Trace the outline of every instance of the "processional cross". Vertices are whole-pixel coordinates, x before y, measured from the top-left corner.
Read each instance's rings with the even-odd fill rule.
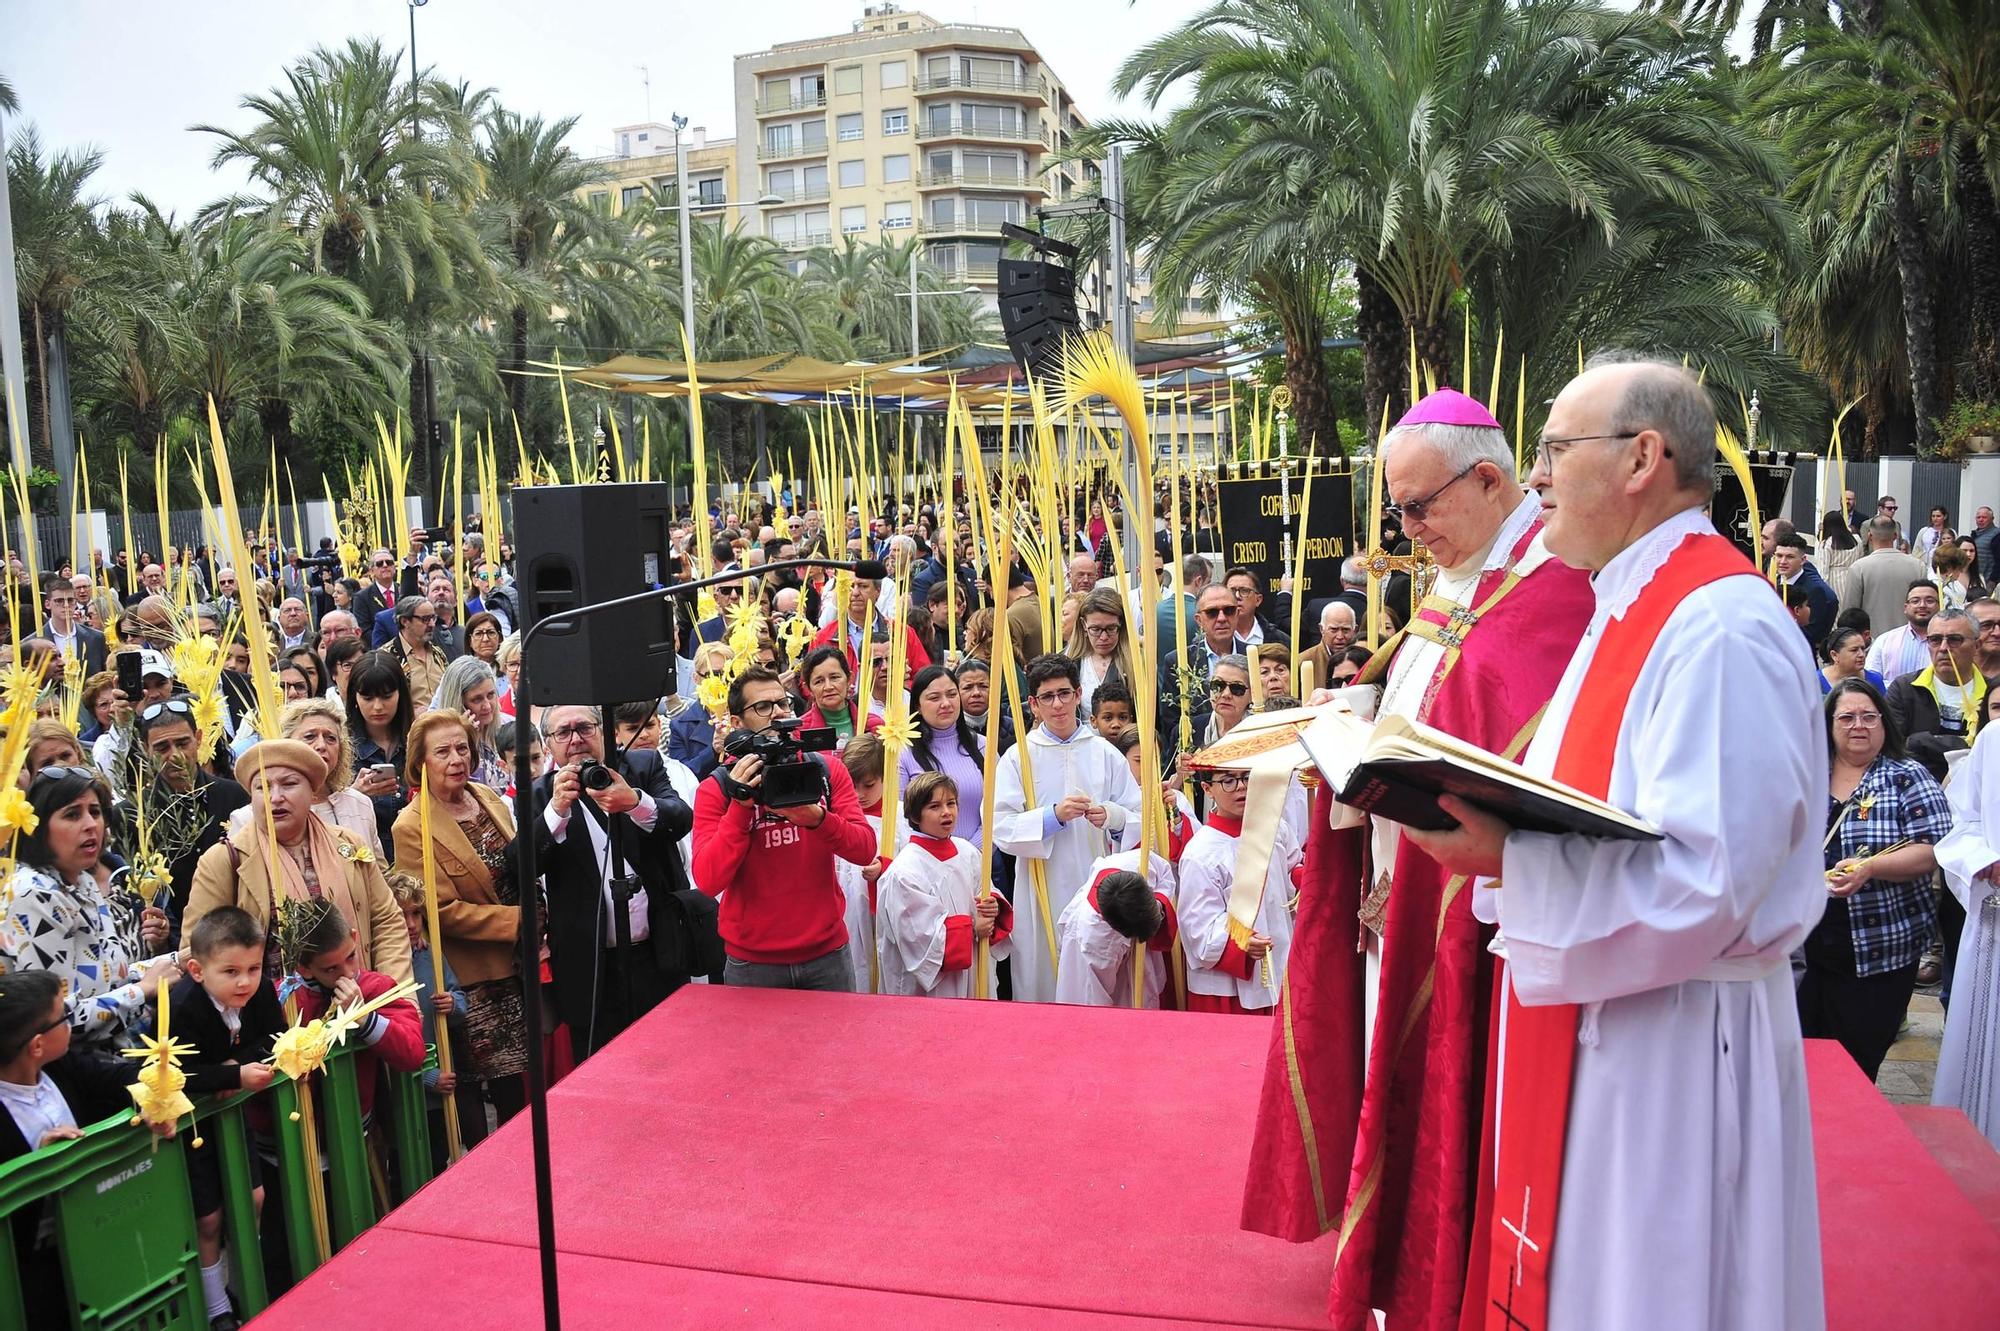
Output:
[[[1436,562],[1428,549],[1420,544],[1413,544],[1411,552],[1405,555],[1392,554],[1378,544],[1365,555],[1364,567],[1369,577],[1383,581],[1396,572],[1408,573],[1413,584],[1412,606],[1418,603],[1428,596],[1436,575]]]

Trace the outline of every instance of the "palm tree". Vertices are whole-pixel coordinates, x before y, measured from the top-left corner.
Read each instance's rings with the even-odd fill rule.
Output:
[[[562,292],[566,275],[581,276],[588,266],[579,263],[580,246],[615,238],[614,224],[583,201],[583,189],[604,178],[603,168],[578,157],[564,142],[577,124],[574,116],[549,123],[495,107],[484,116],[479,156],[485,190],[477,211],[482,230],[507,257],[511,297],[507,395],[515,418],[526,419],[529,328],[535,311],[558,307],[574,311],[576,291]]]
[[[44,159],[39,138],[31,125],[10,148],[7,167],[14,234],[17,284],[22,314],[30,325],[34,346],[35,379],[39,389],[41,430],[30,446],[31,465],[53,467],[56,432],[56,395],[67,383],[67,318],[88,279],[97,232],[93,211],[102,201],[85,194],[91,180],[102,164],[101,152],[74,149]]]
[[[1116,90],[1158,100],[1184,79],[1194,82],[1189,102],[1167,121],[1158,226],[1165,249],[1244,284],[1265,265],[1288,256],[1296,294],[1314,290],[1306,263],[1347,255],[1359,271],[1372,426],[1387,384],[1400,376],[1403,336],[1389,364],[1384,300],[1440,382],[1452,380],[1460,308],[1479,272],[1524,250],[1530,236],[1562,236],[1568,218],[1613,245],[1619,229],[1656,206],[1726,197],[1763,154],[1723,104],[1689,94],[1722,60],[1714,35],[1582,0],[1424,0],[1393,6],[1366,0],[1218,0],[1194,19],[1144,47],[1121,68]],[[1772,171],[1751,171],[1750,190],[1772,196]]]
[[[1815,209],[1836,213],[1848,226],[1859,228],[1863,212],[1886,209],[1891,222],[1919,451],[1935,447],[1948,367],[1940,348],[1931,235],[1952,217],[1963,230],[1969,307],[1971,387],[1984,400],[2000,399],[2000,213],[1993,193],[2000,166],[2000,91],[1993,86],[2000,67],[2000,39],[1986,6],[1966,0],[1906,0],[1894,6],[1872,7],[1866,28],[1850,34],[1820,28],[1803,36],[1789,77],[1774,77],[1766,106],[1780,118],[1799,158],[1799,193]],[[1935,188],[1943,205],[1927,216],[1918,199],[1927,188]]]
[[[224,211],[267,216],[299,233],[307,242],[313,270],[357,283],[377,316],[392,319],[403,329],[412,355],[410,405],[422,440],[436,438],[434,352],[453,324],[476,313],[479,299],[495,293],[489,255],[480,243],[472,215],[480,180],[465,109],[483,97],[434,80],[411,87],[399,80],[398,54],[372,39],[356,39],[337,52],[321,47],[287,71],[282,87],[242,102],[261,119],[244,134],[206,125],[194,127],[220,139],[212,165],[240,164],[268,197],[260,200],[223,200],[196,221],[201,225]],[[415,480],[429,479],[427,448],[418,448]]]

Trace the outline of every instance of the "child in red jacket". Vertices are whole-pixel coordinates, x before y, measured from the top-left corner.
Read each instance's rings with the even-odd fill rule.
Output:
[[[335,905],[323,900],[314,903],[313,918],[295,934],[293,972],[281,990],[284,997],[296,998],[300,1020],[309,1021],[326,1013],[329,1007],[356,1007],[394,988],[398,981],[360,966],[357,932]],[[427,1050],[419,1011],[410,999],[398,999],[372,1012],[347,1038],[364,1046],[356,1067],[360,1104],[365,1120],[371,1115],[379,1065],[403,1073],[420,1071],[426,1062]]]

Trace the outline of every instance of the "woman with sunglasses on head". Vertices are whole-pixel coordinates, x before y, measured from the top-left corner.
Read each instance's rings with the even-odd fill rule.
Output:
[[[112,907],[91,875],[107,844],[110,791],[96,771],[75,765],[43,768],[30,784],[26,799],[38,820],[34,829],[17,840],[17,865],[8,884],[6,906],[0,917],[0,972],[51,971],[65,982],[65,1012],[78,1040],[101,1050],[133,1048],[152,1023],[146,1006],[156,999],[161,978],[177,983],[181,975],[170,956],[142,965],[121,938]]]
[[[349,675],[345,705],[346,720],[352,744],[356,776],[354,787],[374,802],[380,844],[389,844],[393,838],[393,825],[407,798],[399,776],[405,768],[405,737],[415,716],[409,683],[400,665],[385,652],[371,651],[359,659]]]
[[[215,773],[200,760],[201,743],[190,701],[179,697],[141,707],[136,716],[135,744],[150,775],[146,796],[147,815],[152,821],[153,847],[167,857],[169,886],[146,905],[165,911],[164,946],[179,946],[182,921],[199,856],[227,834],[230,816],[248,807],[249,796],[230,776]],[[218,744],[218,755],[227,752]]]

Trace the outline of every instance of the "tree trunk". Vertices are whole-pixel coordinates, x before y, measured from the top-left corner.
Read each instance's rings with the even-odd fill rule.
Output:
[[[1899,161],[1892,178],[1893,240],[1897,264],[1916,429],[1916,444],[1919,455],[1928,453],[1938,444],[1937,420],[1943,413],[1934,311],[1929,298],[1930,275],[1927,267],[1925,238],[1906,163]]]
[[[1284,379],[1293,399],[1290,410],[1294,433],[1290,446],[1298,452],[1340,457],[1341,450],[1336,406],[1321,346],[1323,331],[1320,320],[1311,308],[1312,293],[1292,293],[1290,298],[1276,299],[1285,346]]]
[[[528,384],[527,376],[528,313],[525,305],[517,305],[512,316],[511,362],[515,372],[510,378],[508,390],[510,409],[515,420],[523,423],[524,431],[527,414],[526,400]]]
[[[1358,337],[1362,345],[1365,419],[1362,423],[1363,435],[1373,439],[1385,418],[1392,424],[1407,408],[1406,384],[1405,323],[1387,292],[1366,269],[1356,264]]]
[[[40,390],[42,426],[38,439],[30,432],[29,462],[31,467],[53,467],[53,427],[51,398],[49,388],[48,337],[42,306],[36,304],[31,307],[36,348],[36,379]]]
[[[1459,339],[1451,315],[1447,312],[1433,319],[1411,319],[1410,324],[1418,359],[1418,393],[1426,395],[1431,391],[1433,380],[1436,388],[1455,387],[1453,362],[1455,353],[1459,348]]]
[[[1980,154],[1968,148],[1960,159],[1958,176],[1960,210],[1965,222],[1970,275],[1971,331],[1971,368],[1976,393],[1983,402],[2000,401],[2000,217]]]

